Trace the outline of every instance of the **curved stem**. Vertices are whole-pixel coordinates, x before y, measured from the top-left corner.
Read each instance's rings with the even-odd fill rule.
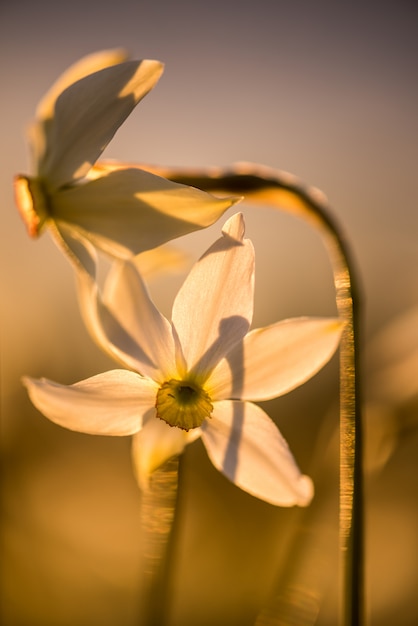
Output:
[[[338,226],[330,214],[326,198],[320,191],[306,186],[290,174],[254,164],[240,164],[227,169],[214,168],[195,170],[176,168],[146,168],[171,180],[212,192],[243,195],[246,202],[265,205],[289,212],[312,224],[319,232],[326,247],[332,264],[337,306],[340,317],[346,322],[341,342],[340,354],[340,522],[341,598],[340,626],[358,626],[363,623],[363,517],[362,442],[360,400],[359,355],[359,292],[347,244]]]

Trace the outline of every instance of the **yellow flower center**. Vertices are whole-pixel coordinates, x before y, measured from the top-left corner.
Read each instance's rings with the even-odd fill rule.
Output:
[[[18,175],[14,181],[15,201],[30,236],[34,237],[38,236],[42,227],[48,216],[47,199],[40,181],[34,178]]]
[[[187,431],[194,428],[201,426],[205,419],[210,418],[213,408],[210,397],[206,391],[201,387],[193,382],[171,379],[163,384],[158,391],[156,401],[157,417],[165,421],[171,426],[175,426]]]

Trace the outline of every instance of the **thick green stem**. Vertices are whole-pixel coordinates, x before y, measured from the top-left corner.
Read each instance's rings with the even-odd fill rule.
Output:
[[[227,170],[218,168],[195,170],[175,168],[148,168],[174,181],[194,186],[210,192],[243,195],[246,202],[268,206],[289,212],[312,224],[318,231],[327,249],[332,264],[338,313],[345,322],[340,351],[340,546],[341,566],[341,599],[340,626],[360,626],[363,622],[363,511],[362,442],[360,400],[358,307],[359,303],[358,286],[355,279],[352,261],[344,238],[330,214],[326,199],[320,191],[306,187],[292,175],[254,164],[241,164]]]

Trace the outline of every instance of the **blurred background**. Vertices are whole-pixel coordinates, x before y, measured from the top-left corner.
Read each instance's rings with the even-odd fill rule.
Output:
[[[130,626],[137,625],[142,546],[139,530],[141,495],[131,471],[129,438],[91,437],[67,431],[49,422],[32,407],[20,382],[21,375],[44,376],[68,384],[115,366],[91,341],[79,317],[72,269],[47,234],[30,241],[13,203],[12,178],[15,173],[30,173],[25,130],[42,95],[63,70],[88,52],[123,46],[136,58],[157,58],[167,65],[158,85],[133,112],[106,150],[105,157],[175,166],[227,165],[239,161],[252,161],[289,171],[325,192],[350,243],[360,277],[363,296],[363,367],[366,449],[366,593],[368,624],[411,626],[418,621],[416,589],[418,574],[418,391],[417,186],[418,6],[413,0],[352,2],[210,1],[74,0],[70,3],[18,1],[0,4],[2,143],[0,177],[2,221],[1,303],[2,485],[1,622],[6,626]],[[169,626],[250,626],[273,592],[279,594],[276,623],[290,623],[303,608],[319,626],[334,626],[337,618],[338,538],[338,362],[336,358],[304,387],[264,405],[286,437],[303,471],[315,478],[315,502],[306,510],[274,508],[238,490],[213,469],[200,442],[190,445],[182,459],[180,529],[172,571],[173,588]],[[296,315],[335,315],[335,307],[330,267],[318,236],[303,223],[280,213],[243,204],[248,234],[257,249],[255,326]],[[170,304],[183,275],[155,279],[150,286],[157,302],[169,316]],[[220,224],[178,243],[194,259],[219,235]],[[304,588],[312,603],[288,608],[287,600]]]

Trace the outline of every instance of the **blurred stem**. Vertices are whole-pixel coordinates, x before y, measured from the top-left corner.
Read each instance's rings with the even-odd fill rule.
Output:
[[[141,605],[140,626],[162,626],[166,623],[170,593],[170,565],[172,560],[174,544],[173,528],[178,494],[179,457],[173,457],[151,475],[148,489],[143,491],[141,510],[141,536],[144,548],[143,553],[144,558]]]
[[[340,520],[341,601],[340,626],[360,626],[363,622],[363,510],[362,442],[360,402],[360,383],[358,362],[359,350],[359,295],[348,247],[339,228],[330,214],[325,196],[318,190],[306,187],[292,175],[255,164],[240,164],[228,169],[213,168],[196,170],[184,168],[146,168],[174,181],[194,186],[210,192],[243,195],[246,202],[265,205],[296,215],[314,226],[319,231],[332,263],[338,313],[346,323],[340,347]]]

